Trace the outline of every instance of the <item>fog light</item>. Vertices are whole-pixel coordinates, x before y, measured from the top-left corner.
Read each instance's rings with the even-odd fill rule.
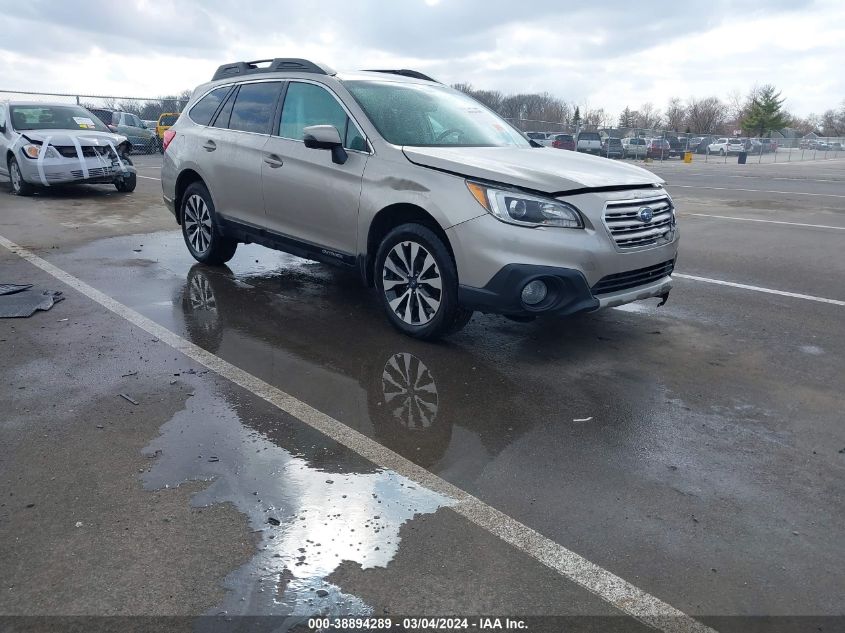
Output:
[[[528,305],[536,305],[542,302],[546,298],[548,291],[546,284],[542,280],[536,279],[525,285],[522,291],[521,296],[523,302]]]

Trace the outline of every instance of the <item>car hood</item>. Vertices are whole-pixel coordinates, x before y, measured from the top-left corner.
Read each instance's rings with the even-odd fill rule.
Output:
[[[82,146],[107,146],[110,142],[116,146],[127,140],[126,136],[118,134],[102,132],[94,130],[72,129],[54,129],[49,130],[24,130],[19,133],[23,136],[33,142],[43,143],[50,136],[52,145],[72,145],[71,137],[77,139]]]
[[[663,184],[663,180],[651,172],[635,166],[598,157],[551,148],[516,147],[415,147],[405,146],[403,151],[410,162],[423,166],[495,182],[499,182],[548,193],[565,192],[578,189]]]

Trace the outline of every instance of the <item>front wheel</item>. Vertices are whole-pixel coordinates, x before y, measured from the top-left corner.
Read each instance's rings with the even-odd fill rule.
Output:
[[[135,190],[137,183],[137,175],[133,172],[128,172],[120,175],[114,182],[117,191],[125,193],[130,193]],[[125,165],[133,166],[133,162],[128,155],[124,154],[120,156],[122,161]]]
[[[31,196],[34,192],[34,186],[24,180],[18,163],[15,157],[10,157],[7,164],[9,174],[12,187],[12,194],[19,196]]]
[[[206,186],[201,182],[195,182],[188,186],[183,196],[181,209],[182,229],[183,237],[190,253],[199,262],[211,265],[220,265],[228,261],[234,256],[237,246],[237,241],[222,235],[211,196]]]
[[[380,300],[392,325],[405,334],[421,339],[432,340],[457,331],[464,327],[471,317],[473,312],[459,307],[457,297],[457,273],[454,261],[442,240],[430,228],[417,224],[404,224],[393,229],[383,240],[378,250],[375,263],[375,280]]]

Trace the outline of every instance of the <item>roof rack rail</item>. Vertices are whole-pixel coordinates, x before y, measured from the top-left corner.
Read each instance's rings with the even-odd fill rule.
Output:
[[[299,58],[276,58],[272,59],[265,59],[246,62],[235,62],[219,66],[212,78],[213,81],[230,77],[256,73],[281,72],[285,71],[290,72],[313,73],[327,75],[335,75],[336,71],[327,66]]]
[[[407,69],[369,69],[364,72],[374,72],[394,74],[429,81],[436,83],[441,83],[431,77],[418,71]]]

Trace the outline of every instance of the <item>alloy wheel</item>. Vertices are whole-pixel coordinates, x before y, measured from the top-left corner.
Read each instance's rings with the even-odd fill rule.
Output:
[[[212,233],[212,226],[210,212],[206,203],[201,196],[194,194],[189,197],[186,203],[184,211],[184,217],[185,231],[189,242],[192,247],[198,254],[204,254],[208,249],[211,243]]]
[[[425,247],[415,241],[403,241],[396,244],[388,253],[382,268],[382,281],[383,291],[391,310],[405,323],[417,326],[424,325],[433,319],[440,307],[442,296],[442,278],[435,259]]]
[[[22,182],[22,177],[20,173],[19,167],[16,162],[12,161],[10,167],[10,177],[14,191],[18,192],[21,188]]]

